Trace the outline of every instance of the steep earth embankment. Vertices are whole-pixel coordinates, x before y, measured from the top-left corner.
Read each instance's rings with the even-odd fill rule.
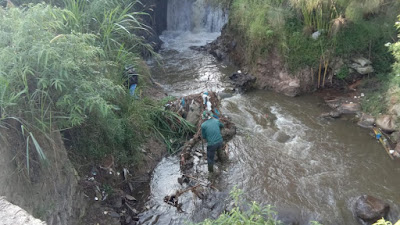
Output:
[[[400,157],[400,142],[399,129],[396,123],[399,113],[399,104],[396,104],[397,100],[392,97],[387,101],[391,103],[386,113],[380,114],[374,117],[370,115],[363,113],[362,101],[369,101],[363,92],[367,92],[368,87],[360,88],[362,80],[368,80],[363,83],[371,83],[366,77],[374,73],[373,62],[365,57],[358,55],[344,57],[344,59],[339,58],[335,58],[318,69],[307,67],[300,69],[295,72],[290,71],[283,58],[277,48],[272,48],[265,58],[259,58],[251,65],[247,65],[244,52],[246,51],[244,41],[235,36],[234,32],[230,31],[228,26],[225,26],[220,37],[215,41],[200,49],[207,51],[220,60],[229,61],[243,68],[245,74],[249,73],[257,78],[255,86],[261,89],[267,89],[293,97],[302,94],[317,90],[319,80],[320,85],[323,79],[326,90],[321,89],[320,93],[328,106],[332,108],[331,112],[320,115],[323,117],[337,118],[345,114],[355,114],[359,121],[358,124],[363,127],[370,128],[375,124],[384,132],[391,134],[391,152]],[[348,72],[346,79],[334,79],[342,68],[347,68]],[[374,83],[372,88],[376,88],[376,83]],[[318,72],[321,76],[318,81]],[[385,104],[383,101],[379,104]]]
[[[78,178],[76,172],[68,158],[67,153],[59,132],[54,132],[48,137],[40,133],[36,133],[31,136],[26,129],[22,131],[20,123],[10,119],[1,124],[6,126],[0,129],[0,196],[5,196],[8,201],[21,207],[29,213],[36,217],[44,220],[50,225],[58,225],[75,224],[81,213],[84,212],[85,205],[82,200],[83,196],[78,193]],[[47,160],[40,162],[32,137],[39,143]],[[29,175],[27,172],[27,163],[29,160]],[[27,161],[27,153],[29,157]],[[28,147],[26,147],[29,140]]]
[[[244,71],[250,73],[257,78],[256,87],[262,89],[267,89],[293,97],[302,93],[311,92],[315,87],[314,75],[312,70],[308,67],[296,72],[291,72],[287,67],[282,57],[276,48],[273,48],[266,58],[260,58],[252,65],[245,65],[245,49],[243,41],[234,36],[227,26],[225,26],[222,31],[221,36],[215,41],[206,46],[206,50],[216,57],[218,60],[229,61],[239,66],[245,68]]]

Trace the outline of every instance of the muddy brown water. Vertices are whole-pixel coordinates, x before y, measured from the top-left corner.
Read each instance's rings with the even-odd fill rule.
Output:
[[[185,213],[178,213],[176,208],[163,203],[163,197],[183,188],[176,181],[180,175],[179,161],[175,156],[164,158],[154,171],[151,185],[151,195],[147,204],[148,210],[140,215],[143,224],[181,224],[185,222],[198,222],[210,217],[215,219],[229,204],[228,193],[235,185],[244,191],[243,199],[272,205],[278,213],[278,218],[286,224],[308,224],[314,219],[326,224],[358,224],[352,213],[352,205],[357,195],[368,194],[383,199],[391,205],[390,217],[394,220],[399,217],[400,185],[400,162],[391,160],[382,147],[371,135],[371,131],[358,127],[351,117],[334,120],[324,120],[317,118],[320,114],[327,111],[320,97],[311,95],[292,98],[266,91],[253,91],[245,94],[238,94],[222,100],[222,111],[224,115],[231,117],[238,127],[238,134],[229,142],[230,162],[223,167],[223,171],[218,178],[217,185],[221,191],[212,191],[206,200],[199,200],[189,192],[180,197]],[[164,60],[162,66],[156,66],[153,62],[153,72],[157,81],[161,83],[166,91],[177,97],[200,92],[204,90],[222,91],[230,86],[226,78],[235,68],[219,63],[211,56],[202,52],[197,52],[189,49],[189,45],[201,45],[215,38],[217,34],[196,34],[182,33],[165,33],[162,37],[165,43],[161,54]],[[206,165],[203,161],[199,167],[199,174],[206,174]]]

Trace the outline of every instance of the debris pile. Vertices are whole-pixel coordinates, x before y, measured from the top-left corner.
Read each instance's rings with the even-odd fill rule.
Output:
[[[229,118],[221,112],[220,107],[220,102],[215,92],[203,92],[205,93],[190,95],[182,98],[168,104],[170,110],[175,111],[191,123],[196,126],[196,132],[191,139],[184,143],[181,154],[181,169],[184,173],[193,166],[193,155],[197,152],[192,150],[195,145],[201,140],[201,135],[202,113],[204,111],[211,111],[215,118],[220,120],[221,123],[223,123],[224,127],[221,132],[222,135],[225,142],[232,138],[236,133],[236,129],[235,125],[231,122]]]
[[[98,211],[97,216],[109,224],[135,224],[139,220],[137,207],[139,207],[137,200],[133,195],[137,195],[138,193],[134,185],[134,181],[127,168],[117,169],[114,163],[114,157],[111,155],[107,155],[98,166],[93,166],[88,175],[80,181],[81,185],[84,189],[85,196],[91,200],[93,205],[98,205],[94,208]]]
[[[220,109],[220,102],[215,92],[205,92],[204,93],[196,94],[183,97],[167,104],[168,108],[173,111],[176,112],[196,127],[196,131],[192,138],[186,141],[181,148],[182,150],[180,156],[180,167],[183,175],[178,178],[178,183],[183,186],[183,190],[178,190],[173,194],[168,195],[164,197],[164,202],[177,208],[178,212],[183,212],[182,205],[178,198],[184,193],[189,191],[191,192],[200,199],[205,199],[208,190],[218,190],[207,178],[201,176],[205,174],[200,172],[193,166],[206,164],[206,149],[202,140],[201,128],[203,111],[210,111],[217,120],[218,118],[224,126],[221,131],[225,143],[231,139],[236,133],[236,127],[230,120]],[[226,151],[227,145],[222,148]],[[199,147],[200,143],[201,141],[201,148]]]

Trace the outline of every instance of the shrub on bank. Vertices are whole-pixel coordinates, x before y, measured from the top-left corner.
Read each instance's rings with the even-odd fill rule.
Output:
[[[396,18],[396,14],[400,8],[400,4],[396,1],[386,2],[378,0],[364,1],[355,0],[349,1],[332,1],[280,0],[254,1],[232,0],[230,14],[229,27],[237,36],[245,50],[245,63],[250,65],[269,54],[271,48],[278,48],[285,59],[290,69],[294,71],[309,66],[317,68],[321,61],[328,61],[334,57],[347,58],[353,55],[363,55],[371,58],[374,63],[375,71],[379,74],[388,73],[393,58],[382,45],[395,36],[395,30],[392,26]],[[317,31],[321,33],[317,40],[311,39],[311,34]]]
[[[234,206],[229,212],[225,212],[216,219],[207,219],[198,225],[219,225],[232,224],[237,225],[242,224],[265,225],[282,225],[283,223],[276,219],[276,213],[270,205],[263,206],[258,203],[254,201],[249,204],[240,200],[243,195],[243,191],[235,187],[231,190],[230,194],[234,201]],[[318,221],[311,221],[310,224],[313,225],[321,225]]]

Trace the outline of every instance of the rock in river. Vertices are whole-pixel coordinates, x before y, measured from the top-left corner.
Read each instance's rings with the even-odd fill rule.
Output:
[[[357,200],[355,204],[355,214],[358,218],[367,223],[373,223],[377,221],[379,219],[383,217],[386,217],[388,213],[390,208],[389,204],[385,203],[384,201],[369,195],[361,195]]]
[[[373,116],[363,113],[358,123],[357,124],[362,127],[365,128],[372,128],[374,123],[375,123],[375,118]]]
[[[349,102],[351,103],[344,103],[337,108],[339,109],[337,109],[340,113],[341,114],[353,114],[359,112],[361,109],[361,105],[359,103],[355,103]]]
[[[396,120],[395,116],[389,115],[381,115],[383,116],[379,116],[376,121],[377,126],[381,128],[383,130],[387,132],[392,132],[396,130],[396,126],[395,121]]]
[[[249,74],[241,73],[234,73],[229,77],[235,85],[236,87],[241,89],[242,91],[246,91],[252,88],[256,80],[257,79],[253,76]]]

